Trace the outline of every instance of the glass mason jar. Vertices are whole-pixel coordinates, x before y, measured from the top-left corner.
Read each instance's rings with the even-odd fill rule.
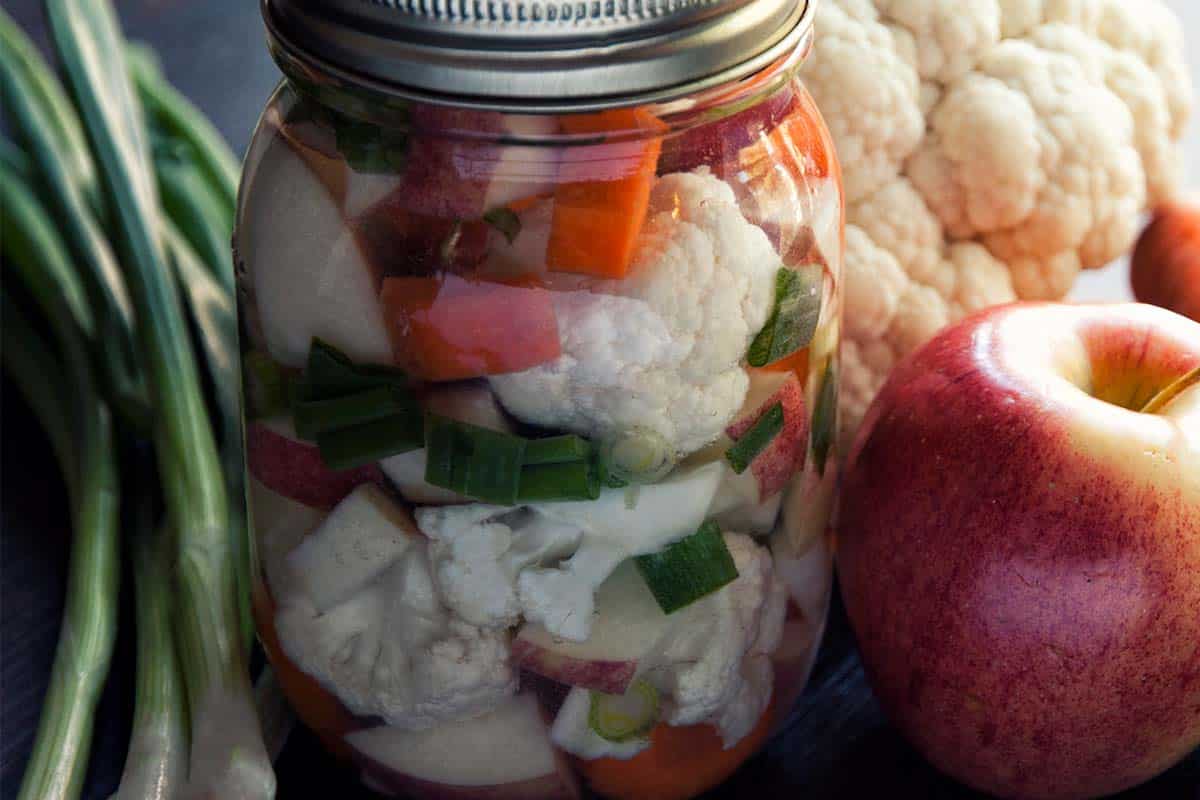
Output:
[[[837,472],[835,445],[843,217],[839,168],[823,121],[795,73],[811,38],[804,35],[747,73],[665,93],[557,108],[492,105],[356,84],[272,41],[287,78],[267,104],[247,157],[235,241],[245,378],[249,497],[257,548],[255,607],[259,632],[282,686],[303,721],[384,794],[421,797],[560,798],[687,798],[722,782],[781,725],[808,678],[828,609],[832,556],[827,524]]]

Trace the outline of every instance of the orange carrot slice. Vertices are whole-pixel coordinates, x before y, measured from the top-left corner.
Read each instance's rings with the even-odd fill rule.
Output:
[[[385,320],[392,342],[396,363],[417,378],[430,381],[451,381],[524,370],[557,358],[561,352],[556,318],[548,291],[538,286],[468,280],[451,274],[434,277],[397,277],[384,279],[381,296]]]
[[[773,707],[768,707],[752,731],[731,749],[726,750],[715,728],[709,725],[677,727],[660,724],[651,731],[651,747],[629,760],[605,758],[578,762],[582,773],[597,794],[613,800],[682,800],[697,796],[723,782],[763,745],[772,730]]]
[[[592,114],[565,117],[561,125],[568,134],[615,132],[633,136],[642,131],[644,138],[578,147],[565,152],[554,197],[555,202],[547,252],[547,263],[550,270],[583,274],[604,278],[621,278],[627,274],[647,209],[666,126],[647,111],[639,109],[619,109]]]

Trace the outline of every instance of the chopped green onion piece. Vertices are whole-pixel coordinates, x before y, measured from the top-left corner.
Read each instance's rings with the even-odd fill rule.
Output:
[[[516,504],[526,441],[521,437],[430,414],[426,421],[426,443],[427,457],[425,479],[428,483],[488,502],[505,505]]]
[[[383,458],[420,448],[423,443],[422,418],[416,414],[400,414],[349,427],[327,432],[317,436],[317,443],[322,459],[329,468],[335,470],[345,470],[375,462]]]
[[[597,473],[590,461],[584,460],[567,463],[555,464],[527,465],[521,469],[517,501],[521,503],[547,502],[577,500],[596,500],[600,495],[602,487]]]
[[[770,407],[726,452],[726,458],[736,474],[742,474],[760,453],[770,444],[784,427],[784,413],[782,401]]]
[[[591,447],[588,441],[576,435],[563,435],[546,438],[527,440],[524,461],[524,465],[534,465],[564,463],[588,459],[591,454]]]
[[[762,367],[780,360],[807,346],[815,334],[821,311],[823,270],[818,264],[794,270],[783,267],[777,272],[775,306],[767,322],[751,344],[747,356],[748,363],[755,367]]]
[[[289,379],[283,368],[268,355],[260,351],[252,351],[243,355],[242,360],[245,403],[249,414],[255,418],[272,416],[289,407]]]
[[[831,357],[827,363],[822,378],[822,384],[814,407],[812,426],[812,443],[813,453],[819,473],[824,475],[827,459],[835,437],[837,421],[837,379],[834,361]]]
[[[521,231],[521,220],[515,212],[507,207],[501,206],[483,214],[483,220],[504,235],[508,243],[512,244]]]
[[[391,416],[408,414],[419,419],[420,411],[412,395],[390,388],[378,388],[336,398],[324,400],[298,399],[295,405],[294,422],[297,435],[302,439],[313,440],[320,434]]]
[[[726,545],[719,526],[714,521],[707,521],[694,533],[668,546],[658,553],[635,557],[637,567],[664,613],[670,614],[723,587],[738,577],[738,572]]]
[[[353,119],[342,114],[331,115],[337,148],[352,170],[359,173],[390,174],[402,172],[407,164],[409,145],[407,132],[398,127],[384,127],[365,121]]]
[[[314,400],[329,399],[381,387],[404,387],[408,385],[407,375],[399,369],[382,365],[358,365],[338,349],[315,337],[311,345],[305,371],[304,390],[300,393],[303,399]]]
[[[638,428],[627,432],[619,438],[605,442],[600,448],[600,463],[605,484],[613,488],[620,488],[632,484],[654,483],[664,477],[674,468],[676,461],[675,453],[665,438],[656,431]]]
[[[590,692],[589,727],[602,738],[614,742],[624,742],[643,737],[652,729],[658,717],[659,699],[657,690],[645,680],[639,679],[634,681],[624,695],[608,694],[595,691]]]

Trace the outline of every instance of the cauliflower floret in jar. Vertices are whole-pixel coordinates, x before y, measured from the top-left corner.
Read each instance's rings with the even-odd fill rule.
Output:
[[[659,692],[659,721],[674,726],[709,724],[716,728],[726,749],[733,747],[753,730],[771,702],[775,673],[770,657],[778,648],[783,634],[787,602],[786,588],[774,571],[771,554],[743,533],[725,533],[723,538],[737,568],[739,577],[718,591],[667,617],[669,624],[642,677]],[[550,735],[558,746],[583,758],[631,758],[649,746],[649,739],[613,742],[596,735],[587,716],[588,690],[579,687],[573,688],[555,721]]]
[[[443,721],[471,718],[487,713],[517,690],[517,677],[511,665],[508,637],[504,632],[476,627],[449,610],[436,589],[427,544],[413,531],[396,526],[395,535],[410,539],[407,548],[377,577],[354,590],[345,600],[321,613],[286,559],[278,571],[284,576],[276,589],[278,608],[274,622],[284,652],[303,670],[328,688],[351,712],[366,716],[379,716],[395,727],[416,730],[432,727]],[[331,571],[346,568],[335,560],[321,563],[318,568]]]
[[[749,384],[741,363],[752,340],[764,325],[772,308],[774,277],[783,263],[764,232],[744,219],[731,188],[706,169],[668,175],[657,180],[651,194],[649,210],[629,275],[622,280],[589,282],[585,290],[555,292],[555,308],[563,353],[558,359],[522,372],[491,377],[491,383],[506,409],[524,421],[546,427],[567,430],[598,439],[610,439],[638,427],[658,432],[682,456],[714,440],[740,407]]]
[[[543,625],[554,635],[574,641],[586,640],[591,631],[595,591],[620,563],[631,556],[652,553],[694,532],[705,520],[724,471],[720,462],[677,473],[662,482],[642,487],[632,507],[624,490],[607,490],[595,501],[542,503],[512,508],[479,504],[421,508],[416,511],[417,524],[430,541],[430,554],[438,586],[446,603],[465,620],[480,627],[507,628],[523,619]]]

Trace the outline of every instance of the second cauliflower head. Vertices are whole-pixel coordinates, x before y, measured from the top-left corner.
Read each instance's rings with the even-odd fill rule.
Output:
[[[1142,211],[1174,195],[1179,171],[1176,145],[1191,111],[1191,91],[1179,22],[1160,0],[1129,3],[1124,0],[830,0],[820,7],[817,45],[802,74],[833,134],[845,171],[847,216],[841,417],[844,437],[851,437],[894,364],[944,326],[980,308],[1019,299],[1052,300],[1066,296],[1081,269],[1103,266],[1131,248]]]

